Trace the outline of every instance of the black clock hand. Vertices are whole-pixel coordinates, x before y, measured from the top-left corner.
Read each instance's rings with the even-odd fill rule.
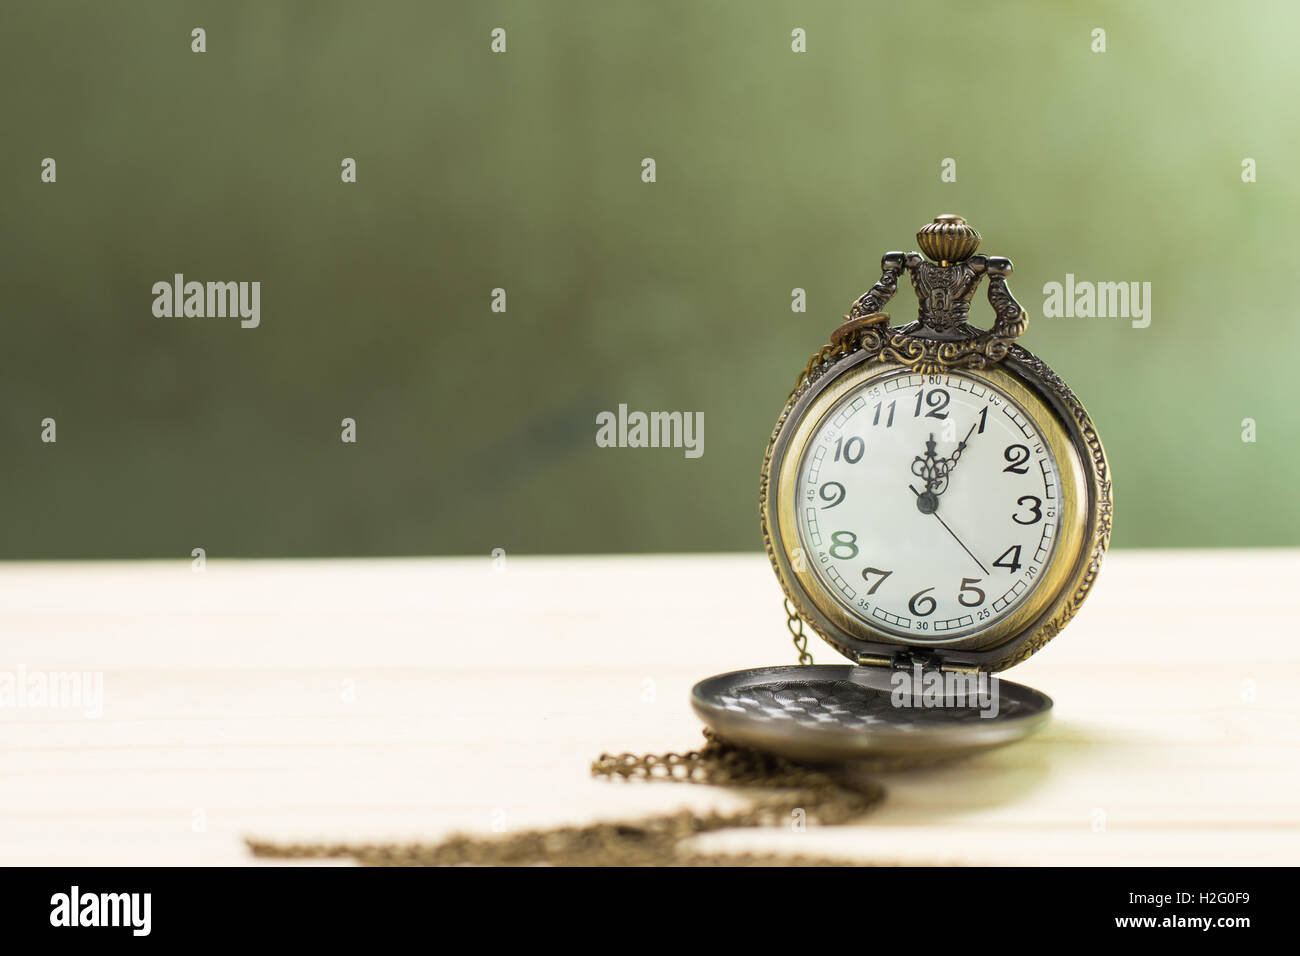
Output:
[[[926,452],[924,456],[919,455],[914,458],[911,468],[912,473],[925,480],[925,492],[917,492],[912,489],[917,495],[917,508],[923,513],[934,513],[938,507],[938,495],[942,493],[943,488],[936,489],[940,483],[940,478],[936,456],[934,435],[931,433],[926,443]]]
[[[934,434],[930,434],[925,455],[915,457],[912,466],[912,473],[925,479],[926,484],[925,492],[918,493],[917,506],[923,513],[935,513],[938,508],[938,497],[946,491],[950,472],[960,459],[976,426],[973,422],[967,434],[957,445],[952,455],[946,458],[938,458],[935,449]]]
[[[918,508],[924,513],[932,514],[954,539],[981,569],[987,575],[989,572],[982,563],[937,513],[937,511],[927,511],[922,507],[921,502],[925,493],[918,492],[915,488],[909,485],[909,489],[917,496],[918,504]]]
[[[959,443],[954,451],[953,455],[946,459],[945,473],[950,472],[960,458],[967,445],[968,441],[975,430],[977,424],[973,423],[967,434]]]
[[[959,442],[951,456],[939,459],[933,464],[936,473],[935,486],[931,489],[936,495],[940,495],[946,490],[950,473],[960,459],[967,445],[968,440],[974,432],[976,425],[973,423],[966,436]],[[933,445],[932,441],[927,444]],[[938,487],[942,483],[942,488]]]
[[[935,449],[936,445],[933,433],[931,433],[926,443],[926,451],[924,455],[916,455],[913,461],[911,469],[913,474],[926,480],[927,491],[931,486],[933,482],[932,476],[935,468],[936,453]]]

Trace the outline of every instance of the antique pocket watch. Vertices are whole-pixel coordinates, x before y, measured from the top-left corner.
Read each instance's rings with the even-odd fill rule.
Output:
[[[981,236],[959,216],[942,215],[916,233],[922,253],[887,252],[880,280],[864,294],[800,376],[768,444],[760,481],[760,517],[767,552],[782,586],[801,664],[739,671],[702,681],[693,689],[692,704],[705,723],[727,740],[797,759],[945,756],[1017,740],[1047,722],[1052,700],[1035,690],[990,677],[1036,652],[1071,620],[1089,593],[1108,543],[1111,523],[1111,479],[1100,440],[1083,406],[1055,372],[1016,343],[1029,319],[1008,288],[1009,259],[976,254]],[[906,270],[920,305],[916,321],[893,328],[884,310]],[[850,665],[812,666],[803,622],[850,661]],[[967,325],[970,303],[985,276],[995,321],[987,332]]]

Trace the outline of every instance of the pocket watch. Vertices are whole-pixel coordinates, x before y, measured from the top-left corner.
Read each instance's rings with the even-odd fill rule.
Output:
[[[1072,619],[1090,592],[1108,544],[1111,524],[1111,478],[1099,436],[1079,399],[1047,365],[1016,343],[1029,318],[1008,288],[1011,260],[977,254],[981,235],[958,215],[940,215],[916,233],[921,252],[884,254],[880,279],[854,305],[798,378],[768,444],[760,481],[760,519],[766,550],[782,587],[800,664],[739,671],[702,681],[693,688],[692,706],[715,733],[731,741],[798,759],[945,756],[1017,740],[1046,723],[1052,703],[1047,695],[993,676],[1042,648]],[[884,310],[906,271],[920,307],[915,322],[893,326]],[[851,662],[846,665],[812,665],[804,624]],[[987,331],[967,324],[971,302],[984,279],[995,320]]]

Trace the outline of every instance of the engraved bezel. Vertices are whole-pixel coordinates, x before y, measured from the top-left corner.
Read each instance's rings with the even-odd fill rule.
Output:
[[[1061,483],[1060,527],[1055,548],[1035,587],[1020,604],[978,633],[952,642],[914,641],[877,630],[844,606],[841,599],[821,582],[808,559],[798,560],[796,481],[804,451],[826,417],[846,395],[881,377],[917,370],[861,349],[834,358],[790,398],[769,443],[760,485],[760,513],[766,550],[788,599],[803,619],[830,645],[858,665],[891,665],[901,651],[921,655],[944,667],[997,671],[1025,659],[1059,632],[1086,599],[1108,543],[1110,530],[1110,480],[1104,452],[1086,411],[1055,373],[1023,348],[1011,344],[1004,360],[981,367],[944,368],[938,375],[960,375],[982,381],[1006,393],[1030,415],[1057,462]]]

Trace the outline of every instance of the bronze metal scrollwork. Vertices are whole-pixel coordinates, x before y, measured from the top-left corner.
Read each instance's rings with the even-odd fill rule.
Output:
[[[882,277],[855,302],[844,322],[832,335],[832,344],[859,348],[875,354],[881,361],[895,361],[925,375],[953,368],[981,368],[1006,356],[1009,347],[1026,329],[1029,317],[1011,293],[1006,281],[1013,268],[1010,259],[976,254],[981,235],[958,215],[940,215],[916,233],[922,253],[887,252],[882,258]],[[909,273],[919,306],[917,321],[892,328],[884,308],[897,291],[898,281],[904,271]],[[988,298],[996,316],[992,329],[980,330],[967,324],[970,304],[984,276],[988,275]]]

